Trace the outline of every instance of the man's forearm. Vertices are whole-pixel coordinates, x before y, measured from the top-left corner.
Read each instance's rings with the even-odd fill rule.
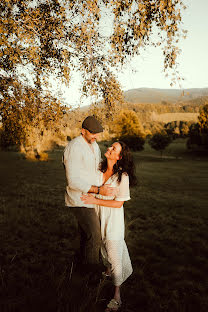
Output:
[[[91,187],[88,192],[89,193],[93,193],[98,194],[99,192],[99,187],[97,186],[93,186],[95,185],[91,186]]]
[[[124,202],[124,201],[108,200],[100,199],[96,198],[96,205],[108,207],[115,208],[121,208]]]
[[[99,195],[108,196],[116,196],[117,192],[117,187],[112,187],[108,185],[103,185],[98,187],[98,186],[93,185],[88,191],[88,193],[101,194]]]

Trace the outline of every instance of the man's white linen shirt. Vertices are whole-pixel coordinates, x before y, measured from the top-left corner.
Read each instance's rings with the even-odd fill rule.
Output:
[[[99,147],[97,143],[93,141],[92,145],[93,151],[84,138],[81,135],[69,142],[64,151],[63,160],[65,167],[67,183],[65,195],[65,205],[71,207],[81,207],[94,208],[94,205],[86,204],[83,203],[80,198],[82,194],[88,192],[92,185],[97,185],[98,177],[98,166],[101,160],[101,155]]]

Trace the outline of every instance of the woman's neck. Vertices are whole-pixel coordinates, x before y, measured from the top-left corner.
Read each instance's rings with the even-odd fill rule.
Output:
[[[107,172],[111,172],[113,175],[113,167],[116,163],[116,161],[108,159],[107,160]]]
[[[107,168],[105,172],[103,173],[104,179],[103,183],[107,183],[105,182],[108,181],[109,178],[114,174],[113,169],[113,167],[116,162],[111,160],[108,160],[107,158]]]

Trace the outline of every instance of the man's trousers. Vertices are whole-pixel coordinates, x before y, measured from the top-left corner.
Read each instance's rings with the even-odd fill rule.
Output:
[[[78,207],[70,207],[71,210],[77,219],[80,232],[80,249],[81,257],[83,260],[82,262],[85,264],[99,264],[100,255],[101,239],[101,234],[99,217],[97,215],[94,208]]]

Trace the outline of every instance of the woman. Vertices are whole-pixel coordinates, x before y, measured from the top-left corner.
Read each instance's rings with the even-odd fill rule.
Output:
[[[95,204],[97,212],[100,218],[101,226],[102,246],[101,251],[106,269],[105,275],[112,277],[115,287],[114,297],[108,305],[106,311],[116,311],[121,307],[120,287],[123,282],[131,275],[132,271],[131,260],[130,260],[126,244],[124,240],[124,218],[123,203],[130,199],[129,185],[136,185],[136,178],[134,172],[134,165],[130,151],[126,144],[122,142],[116,142],[110,146],[105,154],[105,159],[101,162],[98,174],[99,184],[100,186],[104,184],[111,184],[112,187],[117,187],[117,193],[116,197],[110,197],[99,195],[93,196],[92,194],[82,195],[81,199],[86,204]]]

